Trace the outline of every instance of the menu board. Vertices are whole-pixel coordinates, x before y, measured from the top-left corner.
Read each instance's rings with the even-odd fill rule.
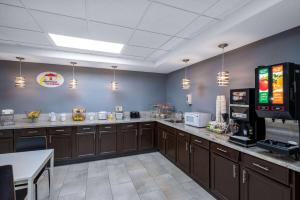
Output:
[[[284,102],[283,84],[283,65],[277,65],[272,67],[272,97],[273,95],[272,102],[274,104],[283,104]]]
[[[268,104],[269,102],[269,69],[267,68],[260,68],[258,72],[259,76],[259,103],[262,104]]]

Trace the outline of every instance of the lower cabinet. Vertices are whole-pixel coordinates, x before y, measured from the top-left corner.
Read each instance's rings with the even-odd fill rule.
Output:
[[[213,144],[212,148],[211,157],[211,190],[219,199],[226,200],[239,200],[239,166],[237,162],[238,160],[238,156],[236,161],[231,151],[234,150],[221,146],[222,145]]]
[[[210,162],[209,141],[193,136],[191,137],[190,148],[190,163],[191,169],[190,173],[192,178],[197,182],[208,189],[210,184]]]
[[[9,153],[14,152],[14,148],[13,131],[11,130],[2,130],[4,131],[0,131],[0,154],[3,153]]]
[[[165,132],[163,128],[159,127],[158,128],[157,132],[158,140],[158,149],[160,153],[165,155]]]
[[[97,134],[97,154],[100,155],[105,155],[116,154],[117,152],[117,138],[116,125],[101,125],[100,127],[99,125],[99,130]]]
[[[190,136],[188,133],[184,133],[179,131],[177,133],[177,159],[176,163],[179,168],[180,168],[188,174],[189,174],[190,168]]]
[[[158,128],[158,143],[159,151],[169,159],[170,161],[175,162],[176,162],[177,148],[177,135],[176,130],[167,128],[162,126]]]
[[[140,151],[150,150],[154,148],[154,144],[155,124],[153,123],[140,123],[139,134],[138,138],[139,148]]]
[[[95,144],[96,128],[92,126],[85,126],[81,127],[77,127],[77,130],[75,134],[76,150],[76,154],[77,158],[87,157],[90,156],[94,156],[95,154]]]
[[[277,182],[258,173],[250,169],[244,167],[242,168],[241,169],[241,200],[291,200],[291,188]]]
[[[133,152],[138,150],[138,133],[137,124],[121,124],[123,125],[119,125],[117,132],[117,152],[122,153]]]

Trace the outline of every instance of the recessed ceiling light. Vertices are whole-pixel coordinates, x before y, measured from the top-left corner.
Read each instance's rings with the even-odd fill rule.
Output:
[[[54,42],[56,46],[64,47],[80,49],[95,51],[107,52],[112,53],[120,53],[124,45],[124,44],[108,42],[101,41],[88,39],[68,36],[55,34],[49,33],[49,35]]]

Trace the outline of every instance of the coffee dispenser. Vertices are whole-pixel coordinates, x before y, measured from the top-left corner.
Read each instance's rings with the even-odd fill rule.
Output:
[[[260,66],[256,68],[255,75],[256,79],[255,88],[255,106],[256,112],[259,117],[265,118],[268,125],[266,127],[266,135],[272,134],[270,130],[277,130],[277,135],[276,139],[269,138],[265,140],[259,141],[257,145],[272,152],[287,155],[295,155],[296,159],[298,159],[299,151],[299,130],[300,108],[300,94],[299,90],[300,86],[300,65],[292,63],[281,63],[269,66]],[[287,141],[287,133],[293,133],[297,136],[297,141]],[[299,128],[295,129],[290,126],[296,123]]]
[[[258,118],[255,112],[255,88],[247,88],[245,89],[238,89],[230,90],[230,118],[235,122],[231,126],[231,131],[233,134],[229,139],[230,142],[243,146],[248,147],[254,146],[258,140],[261,140],[265,138],[265,128],[264,119]]]

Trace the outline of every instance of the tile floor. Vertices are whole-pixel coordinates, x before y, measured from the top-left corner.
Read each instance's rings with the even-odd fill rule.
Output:
[[[214,198],[163,156],[159,153],[150,153],[146,154],[103,160],[55,167],[54,173],[54,183],[53,200],[197,200],[213,200]],[[39,199],[44,200],[48,199],[48,189],[47,176],[43,176],[38,183]]]

